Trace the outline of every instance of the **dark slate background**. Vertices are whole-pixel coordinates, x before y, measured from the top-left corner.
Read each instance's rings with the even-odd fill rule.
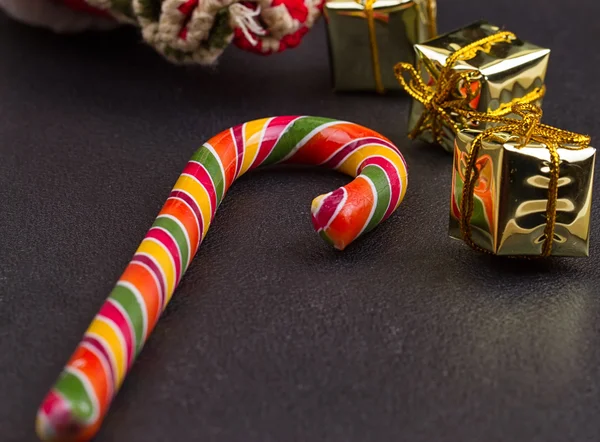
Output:
[[[323,21],[297,50],[265,59],[230,48],[216,70],[172,67],[140,42],[135,32],[123,31],[66,38],[0,19],[0,439],[6,442],[34,441],[35,410],[139,243],[192,152],[212,134],[242,121],[278,114],[313,114],[351,120],[374,128],[397,142],[410,166],[410,191],[395,217],[342,253],[330,249],[312,230],[309,211],[311,197],[347,182],[347,177],[314,169],[275,168],[246,175],[232,188],[194,262],[120,392],[96,440],[104,442],[235,441],[580,442],[600,439],[600,238],[599,205],[594,205],[591,258],[525,262],[481,256],[447,237],[451,157],[434,148],[410,142],[405,138],[408,99],[362,95],[335,95],[331,90]],[[482,18],[514,31],[521,37],[552,49],[545,112],[546,122],[593,135],[598,132],[600,4],[594,1],[507,0],[497,1],[452,0],[439,2],[440,30],[444,32]]]

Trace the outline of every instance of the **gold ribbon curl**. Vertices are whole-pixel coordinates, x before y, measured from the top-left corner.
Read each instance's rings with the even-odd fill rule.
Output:
[[[460,228],[464,240],[471,248],[486,253],[492,253],[473,243],[470,221],[473,214],[474,204],[473,200],[474,190],[478,177],[476,163],[483,141],[494,140],[499,133],[507,133],[522,137],[522,142],[517,148],[525,147],[531,140],[542,144],[550,153],[550,179],[548,189],[548,199],[546,209],[546,225],[544,231],[544,240],[541,256],[546,257],[551,255],[555,229],[558,193],[558,185],[560,170],[560,159],[557,149],[581,150],[587,148],[591,140],[589,136],[568,131],[549,126],[541,123],[542,111],[538,106],[528,103],[514,103],[507,112],[517,115],[520,119],[511,118],[471,111],[458,111],[466,119],[499,124],[483,131],[474,138],[466,158],[465,180],[463,188],[461,205]]]
[[[458,71],[453,69],[458,62],[474,58],[479,51],[489,52],[494,44],[502,42],[509,42],[517,38],[512,32],[502,31],[480,39],[461,48],[451,54],[442,68],[434,86],[428,86],[412,64],[404,62],[397,63],[394,68],[396,77],[401,85],[411,97],[422,103],[425,109],[414,128],[409,134],[409,138],[414,139],[427,130],[431,130],[435,142],[441,144],[443,140],[443,125],[451,128],[456,135],[465,125],[468,121],[457,110],[468,110],[470,102],[480,94],[481,84],[477,81],[480,74],[477,70]],[[487,112],[491,115],[499,117],[510,114],[513,103],[534,103],[545,95],[545,86],[535,89],[522,97],[501,105],[497,110]],[[464,93],[460,93],[460,86],[464,86]],[[409,77],[409,81],[404,77],[405,72]],[[477,85],[473,90],[472,85]]]

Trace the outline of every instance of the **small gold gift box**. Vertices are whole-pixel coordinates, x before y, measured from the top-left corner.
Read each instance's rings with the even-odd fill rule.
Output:
[[[484,21],[480,21],[466,27],[446,34],[424,43],[414,45],[416,56],[416,70],[403,62],[396,66],[396,74],[401,84],[414,97],[409,118],[409,136],[430,143],[438,143],[448,151],[452,153],[456,132],[466,128],[482,129],[486,127],[470,127],[452,110],[459,108],[481,112],[495,112],[503,115],[509,104],[519,101],[541,105],[541,99],[545,92],[544,83],[550,51],[517,38],[513,33],[504,31]],[[402,74],[411,73],[411,81],[406,81]]]
[[[589,144],[589,137],[546,126],[538,122],[542,112],[532,107],[524,113],[522,105],[518,113],[525,117],[521,120],[506,119],[484,132],[468,129],[463,130],[456,136],[455,143],[449,232],[451,237],[464,240],[475,249],[497,255],[516,256],[588,256],[593,177],[596,151]]]
[[[375,91],[382,93],[386,90],[400,90],[399,85],[394,76],[393,67],[399,61],[414,62],[413,44],[427,40],[436,34],[436,0],[332,0],[325,3],[324,12],[326,19],[333,84],[336,91]]]

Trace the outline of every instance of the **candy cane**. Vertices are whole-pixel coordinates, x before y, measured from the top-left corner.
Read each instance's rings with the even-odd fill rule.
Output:
[[[36,426],[39,437],[45,441],[88,440],[94,436],[111,402],[194,256],[226,192],[237,177],[258,166],[285,163],[320,165],[356,177],[352,182],[334,191],[314,198],[311,209],[313,224],[317,232],[337,249],[343,249],[360,235],[370,230],[391,215],[403,199],[407,184],[407,170],[403,157],[391,142],[374,131],[348,122],[309,116],[284,116],[253,121],[226,130],[212,138],[195,153],[181,174],[162,209],[113,290],[85,333],[82,340],[38,411]]]

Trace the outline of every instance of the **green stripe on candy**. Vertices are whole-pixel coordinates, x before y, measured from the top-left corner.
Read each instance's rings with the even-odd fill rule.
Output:
[[[71,407],[70,411],[77,421],[88,422],[94,416],[94,406],[84,385],[80,379],[75,375],[67,371],[64,371],[55,386],[55,390],[61,395],[70,403]]]
[[[324,229],[320,231],[319,230],[319,234],[322,239],[332,246],[334,246],[335,245],[331,238],[329,237],[325,231],[325,229]]]
[[[194,154],[191,159],[192,161],[196,161],[202,164],[206,169],[212,180],[215,187],[215,190],[217,202],[217,206],[219,205],[224,195],[224,188],[225,178],[219,164],[220,162],[210,150],[204,147],[200,147]]]
[[[315,117],[301,117],[292,122],[281,136],[272,151],[262,164],[265,165],[274,164],[282,160],[288,155],[293,148],[297,146],[302,139],[311,132],[318,127],[335,120],[329,118]]]
[[[130,289],[121,285],[117,285],[112,291],[109,298],[118,303],[125,311],[134,329],[136,343],[135,344],[136,356],[140,352],[143,345],[143,338],[144,318],[143,309],[145,307],[140,305],[138,299]]]
[[[174,238],[179,248],[182,260],[182,266],[181,273],[183,274],[189,263],[189,251],[186,238],[186,233],[178,223],[171,218],[163,216],[158,216],[152,226],[153,227],[161,227],[168,231]]]
[[[368,165],[361,171],[361,175],[365,176],[371,180],[376,190],[376,198],[377,198],[375,210],[371,219],[365,229],[366,233],[376,227],[383,218],[390,202],[391,194],[390,184],[386,174],[381,167],[374,165]]]

